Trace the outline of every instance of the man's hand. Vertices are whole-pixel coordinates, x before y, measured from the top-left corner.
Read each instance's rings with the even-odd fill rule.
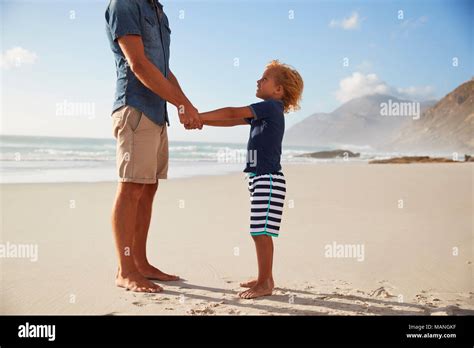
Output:
[[[203,124],[201,119],[198,114],[198,111],[192,104],[188,103],[190,104],[182,105],[178,106],[178,114],[180,119],[180,123],[184,124],[185,129],[202,129]]]

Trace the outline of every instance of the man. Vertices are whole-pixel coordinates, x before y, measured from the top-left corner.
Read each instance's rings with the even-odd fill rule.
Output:
[[[168,149],[167,126],[169,122],[166,102],[170,103],[177,107],[180,121],[187,129],[203,128],[196,109],[184,94],[176,78],[169,68],[170,44],[170,30],[167,16],[158,0],[111,0],[105,12],[106,31],[115,59],[117,78],[116,92],[112,115],[114,136],[117,140],[117,163],[119,182],[112,214],[112,223],[119,263],[116,285],[137,292],[160,292],[162,288],[150,280],[170,281],[180,279],[176,276],[164,273],[149,263],[146,254],[146,243],[151,217],[153,199],[158,186],[159,179],[166,179],[168,168]]]

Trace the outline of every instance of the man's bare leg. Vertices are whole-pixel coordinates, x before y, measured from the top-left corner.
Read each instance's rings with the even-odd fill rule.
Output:
[[[149,279],[164,281],[169,281],[178,280],[179,276],[167,274],[163,272],[149,263],[146,254],[146,243],[151,219],[153,200],[158,187],[158,182],[155,184],[148,184],[144,185],[143,193],[140,198],[138,204],[136,223],[133,245],[134,252],[133,253],[136,267],[143,276]]]
[[[116,285],[136,292],[158,292],[163,289],[144,277],[138,270],[135,264],[133,254],[133,239],[135,231],[136,214],[139,200],[143,190],[143,184],[129,183],[119,183],[115,201],[113,208],[111,220],[119,263],[119,268],[116,277]]]
[[[254,241],[256,246],[258,266],[258,277],[256,282],[250,289],[240,292],[239,295],[241,298],[248,299],[271,295],[274,287],[272,272],[273,256],[273,244],[272,237],[265,235],[260,235],[258,236],[253,236]]]

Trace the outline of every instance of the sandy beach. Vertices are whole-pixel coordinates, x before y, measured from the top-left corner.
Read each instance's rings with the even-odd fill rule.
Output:
[[[1,240],[5,253],[0,260],[1,285],[0,314],[80,314],[121,315],[125,314],[192,315],[439,315],[474,314],[473,287],[473,163],[437,164],[346,164],[284,165],[287,181],[287,199],[279,238],[275,240],[274,276],[277,287],[272,296],[251,300],[238,299],[239,282],[256,275],[255,248],[248,232],[249,199],[244,173],[167,180],[160,182],[149,234],[148,253],[151,262],[165,271],[180,275],[183,281],[163,283],[164,292],[157,294],[137,294],[114,287],[114,278],[117,265],[110,222],[110,216],[117,183],[1,184]],[[37,257],[13,257],[20,244],[37,246]]]

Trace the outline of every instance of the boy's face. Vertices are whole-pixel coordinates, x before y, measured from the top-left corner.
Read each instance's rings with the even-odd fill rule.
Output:
[[[275,80],[271,71],[267,69],[264,73],[262,77],[257,81],[257,86],[256,97],[266,100],[272,98],[277,99],[281,99],[283,92],[282,86],[277,85]]]

